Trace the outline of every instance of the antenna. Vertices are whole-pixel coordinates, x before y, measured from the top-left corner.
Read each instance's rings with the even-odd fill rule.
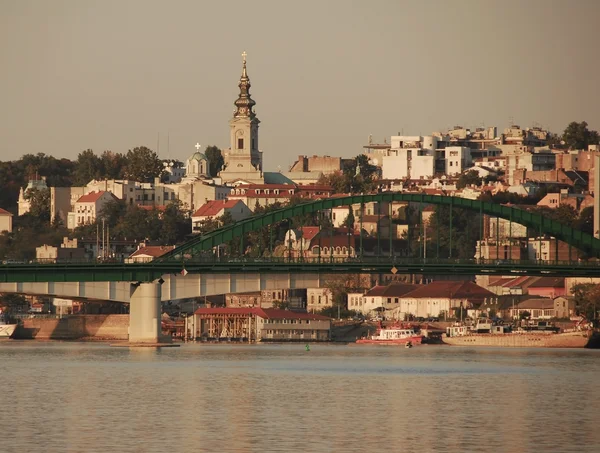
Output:
[[[157,154],[159,154],[160,144],[160,132],[158,132],[157,141]]]
[[[167,141],[167,152],[169,160],[171,158],[170,151],[170,133],[168,130]]]

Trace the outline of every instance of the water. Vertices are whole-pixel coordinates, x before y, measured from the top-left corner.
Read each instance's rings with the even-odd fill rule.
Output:
[[[14,342],[0,342],[0,376],[4,396],[0,419],[3,434],[0,443],[0,452],[42,451],[47,452],[391,452],[600,452],[600,432],[595,421],[600,405],[596,382],[600,372],[600,350],[475,349],[427,346],[408,349],[391,347],[312,345],[309,353],[300,345],[223,346],[190,344],[177,348],[157,350],[112,348],[105,344]]]

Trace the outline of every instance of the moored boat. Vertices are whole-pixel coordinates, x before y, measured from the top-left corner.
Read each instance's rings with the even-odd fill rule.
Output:
[[[591,347],[597,335],[590,329],[559,333],[555,330],[518,330],[514,331],[508,330],[496,330],[500,326],[494,326],[496,329],[492,329],[491,333],[478,333],[471,331],[467,331],[456,328],[449,328],[447,334],[443,336],[443,342],[450,345],[459,346],[480,346],[503,347],[524,347],[547,348],[578,348]]]
[[[0,338],[10,338],[13,334],[16,329],[17,325],[18,324],[5,324],[4,322],[0,321]]]
[[[357,339],[356,344],[370,344],[393,345],[405,345],[410,344],[410,346],[422,344],[423,336],[416,333],[413,329],[395,326],[387,328],[380,327],[375,334],[365,338]]]

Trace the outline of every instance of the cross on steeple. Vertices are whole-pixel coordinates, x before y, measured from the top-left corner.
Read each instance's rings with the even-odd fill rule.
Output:
[[[241,55],[242,55],[244,65],[246,62],[246,58],[247,54],[244,50]]]
[[[201,147],[201,146],[198,142],[195,146],[195,148],[199,151]]]

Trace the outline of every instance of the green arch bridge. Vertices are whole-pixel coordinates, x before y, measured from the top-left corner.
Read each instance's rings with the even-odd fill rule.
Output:
[[[116,281],[147,282],[155,280],[166,274],[197,273],[353,273],[417,273],[421,274],[470,275],[474,274],[572,276],[600,277],[600,261],[557,260],[543,261],[464,259],[452,257],[452,235],[450,239],[449,256],[431,258],[394,256],[393,247],[389,247],[389,256],[364,256],[362,252],[362,233],[356,257],[334,258],[319,255],[318,259],[309,260],[290,258],[217,257],[212,253],[207,253],[216,247],[233,239],[241,238],[242,249],[244,236],[293,217],[338,207],[375,202],[403,202],[438,205],[464,209],[477,213],[505,219],[532,229],[539,235],[548,235],[569,244],[569,258],[572,246],[592,257],[600,257],[600,240],[588,234],[540,215],[509,206],[462,198],[432,195],[385,192],[376,194],[347,196],[314,201],[286,207],[239,221],[193,239],[149,263],[62,262],[58,263],[17,263],[0,265],[0,282],[87,282]]]

